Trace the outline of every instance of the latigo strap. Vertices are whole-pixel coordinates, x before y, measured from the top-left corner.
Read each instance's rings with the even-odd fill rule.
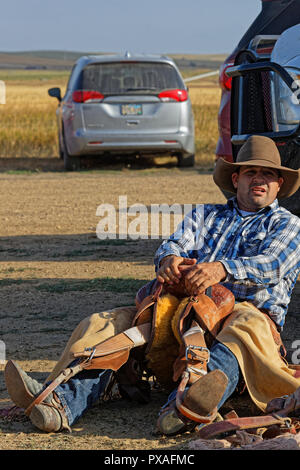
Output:
[[[111,338],[91,348],[85,348],[82,352],[74,353],[74,358],[79,358],[79,363],[71,367],[64,369],[35,399],[25,411],[25,415],[29,416],[33,407],[43,402],[61,383],[65,383],[72,377],[85,369],[104,369],[108,368],[115,371],[119,369],[128,360],[130,349],[144,344],[148,341],[150,332],[150,324],[143,325],[131,328],[122,333]]]
[[[75,375],[79,373],[84,367],[84,362],[73,367],[64,369],[59,376],[48,385],[33,401],[26,409],[25,413],[28,417],[31,413],[33,407],[43,402],[60,384],[65,382]]]
[[[247,417],[235,418],[217,422],[209,424],[203,427],[198,430],[198,437],[203,439],[220,438],[225,435],[225,436],[233,433],[238,430],[253,429],[269,427],[275,425],[283,426],[290,428],[292,420],[286,416],[282,416],[276,413],[268,415],[263,416]]]

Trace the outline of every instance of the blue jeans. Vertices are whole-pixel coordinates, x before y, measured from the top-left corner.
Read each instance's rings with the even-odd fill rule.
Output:
[[[58,386],[55,391],[64,407],[68,420],[70,426],[80,418],[84,412],[92,406],[104,393],[112,377],[113,372],[110,370],[86,370],[81,372],[64,384]],[[234,355],[226,346],[219,342],[215,342],[210,351],[210,359],[208,365],[208,371],[218,369],[222,370],[228,378],[228,384],[223,396],[218,406],[218,410],[234,391],[238,383],[240,376],[240,372],[238,362]],[[175,390],[169,395],[167,403],[163,406],[166,406],[175,399],[177,390]]]
[[[55,392],[59,398],[65,410],[68,420],[70,426],[76,422],[82,415],[89,408],[98,400],[102,398],[109,384],[113,374],[113,371],[109,370],[83,370],[67,382],[58,386],[55,390]]]
[[[224,372],[228,379],[228,384],[223,396],[221,400],[218,405],[218,409],[220,409],[227,399],[232,395],[236,388],[239,382],[241,376],[238,362],[234,354],[223,344],[216,341],[213,345],[210,351],[210,359],[208,365],[208,371],[219,369]]]

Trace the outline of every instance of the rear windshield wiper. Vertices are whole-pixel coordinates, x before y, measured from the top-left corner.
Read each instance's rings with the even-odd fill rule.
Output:
[[[155,87],[130,87],[132,88],[127,88],[123,90],[124,92],[133,91],[158,91],[159,89]]]

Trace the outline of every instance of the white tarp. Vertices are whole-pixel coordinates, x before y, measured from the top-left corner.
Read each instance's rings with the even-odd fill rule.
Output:
[[[296,67],[300,68],[300,24],[298,24],[290,28],[289,28],[282,33],[278,39],[275,45],[271,55],[271,61],[277,63],[282,66],[288,65],[292,67]]]

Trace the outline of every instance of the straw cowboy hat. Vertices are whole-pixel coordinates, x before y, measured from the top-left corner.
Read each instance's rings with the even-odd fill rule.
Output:
[[[284,181],[278,194],[278,198],[287,198],[296,192],[300,184],[300,170],[295,170],[281,166],[281,161],[280,154],[273,140],[264,136],[251,136],[243,145],[239,151],[237,157],[236,162],[231,163],[221,158],[217,161],[215,168],[213,177],[216,184],[223,190],[236,193],[236,189],[233,187],[231,176],[239,167],[246,166],[256,166],[272,168],[279,170]]]

